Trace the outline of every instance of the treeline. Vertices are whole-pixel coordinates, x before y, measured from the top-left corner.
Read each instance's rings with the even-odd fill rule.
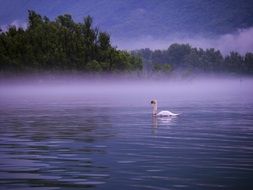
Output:
[[[198,72],[221,73],[249,74],[253,74],[253,53],[247,53],[243,56],[236,52],[231,52],[229,55],[223,56],[220,51],[212,48],[204,50],[200,48],[194,48],[187,44],[173,44],[166,50],[157,50],[143,49],[131,52],[136,56],[141,56],[143,64],[145,70],[151,72],[155,71],[164,73],[168,73],[179,70],[181,71]]]
[[[93,26],[93,22],[90,16],[85,17],[82,23],[75,23],[70,15],[67,14],[59,16],[53,21],[46,17],[44,17],[33,11],[28,11],[28,25],[26,29],[14,26],[10,26],[7,31],[0,30],[0,72],[25,72],[48,71],[73,71],[96,72],[113,72],[141,70],[142,68],[142,64],[141,59],[125,51],[120,51],[111,45],[109,34],[101,31],[97,28]]]
[[[204,50],[200,48],[194,48],[187,44],[173,44],[166,50],[158,50],[142,49],[131,52],[121,51],[111,46],[110,35],[93,26],[93,19],[89,16],[85,17],[82,23],[78,23],[74,22],[71,16],[67,14],[58,16],[55,20],[51,21],[48,17],[44,17],[33,11],[28,11],[28,24],[27,28],[19,28],[11,25],[7,31],[0,30],[0,73],[3,72],[34,72],[47,71],[51,72],[58,71],[70,71],[93,72],[104,73],[136,71],[144,70],[150,72],[171,73],[172,71],[183,70],[191,72],[231,73],[246,74],[253,74],[253,53],[247,53],[243,56],[236,52],[231,52],[229,55],[223,56],[220,51],[212,48]]]

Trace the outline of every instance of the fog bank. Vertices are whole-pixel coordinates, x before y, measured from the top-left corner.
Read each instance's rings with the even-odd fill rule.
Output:
[[[163,38],[156,37],[150,36],[144,36],[137,39],[119,40],[115,40],[114,43],[119,49],[133,50],[138,49],[149,48],[153,50],[158,49],[167,49],[171,44],[176,43],[189,43],[193,47],[204,48],[202,49],[210,48],[214,48],[219,50],[225,55],[233,51],[239,52],[240,54],[244,54],[248,52],[253,52],[253,27],[245,29],[239,29],[235,32],[213,37],[209,37],[204,35],[198,35],[189,37],[184,34],[176,34]]]
[[[57,105],[57,103],[69,103],[79,101],[91,104],[100,102],[101,105],[108,105],[145,106],[150,106],[149,104],[151,99],[158,99],[163,105],[163,102],[169,102],[170,105],[174,105],[178,102],[184,102],[187,104],[194,102],[208,101],[210,104],[233,100],[238,103],[253,103],[253,91],[252,87],[253,83],[253,78],[231,77],[215,77],[205,78],[201,77],[181,80],[165,79],[150,80],[146,79],[138,80],[110,78],[101,79],[89,79],[61,77],[57,79],[30,80],[32,79],[12,80],[7,81],[2,80],[0,84],[0,104],[5,105],[9,103],[16,104],[21,102],[24,104],[30,104],[35,101],[40,101],[44,104],[52,103]]]

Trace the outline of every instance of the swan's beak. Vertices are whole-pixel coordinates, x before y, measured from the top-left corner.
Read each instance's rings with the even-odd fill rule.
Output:
[[[152,99],[151,104],[155,104],[155,103]]]

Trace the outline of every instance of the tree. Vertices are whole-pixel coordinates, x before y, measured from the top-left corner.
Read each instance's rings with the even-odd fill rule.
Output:
[[[141,60],[127,52],[120,51],[112,47],[110,40],[110,36],[107,32],[99,31],[97,27],[93,27],[93,21],[91,16],[84,17],[83,23],[75,23],[70,15],[66,14],[58,16],[53,22],[47,17],[43,17],[34,11],[30,10],[28,12],[28,29],[17,28],[14,26],[10,26],[7,32],[0,31],[0,71],[30,72],[37,71],[71,71],[75,70],[87,72],[105,72],[138,70],[142,68]]]
[[[236,73],[241,73],[243,69],[242,70],[243,64],[243,58],[239,53],[235,52],[231,52],[230,55],[225,57],[225,64],[230,71]]]
[[[200,48],[193,48],[188,44],[171,44],[167,50],[158,50],[152,51],[149,49],[144,49],[133,51],[131,55],[139,55],[142,59],[145,71],[149,71],[152,70],[156,72],[161,72],[166,69],[169,71],[179,70],[183,71],[208,72],[223,73],[221,72],[240,73],[253,73],[253,53],[248,53],[244,56],[243,56],[236,52],[232,52],[224,58],[220,51],[213,48],[208,49],[204,50]],[[168,68],[165,67],[168,66]]]
[[[248,53],[245,54],[244,65],[245,66],[244,69],[245,72],[251,74],[253,74],[253,53],[248,52]]]
[[[168,61],[170,64],[179,66],[180,65],[185,65],[185,57],[191,53],[191,46],[188,44],[171,44],[166,53],[166,57]]]
[[[28,29],[33,29],[37,27],[38,26],[43,23],[43,19],[42,19],[41,15],[37,14],[36,12],[32,10],[28,10],[28,22],[29,26],[28,24]]]

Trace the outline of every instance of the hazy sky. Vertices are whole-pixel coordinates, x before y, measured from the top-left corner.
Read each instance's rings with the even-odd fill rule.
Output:
[[[253,52],[253,27],[245,29],[239,29],[235,32],[209,37],[204,36],[200,35],[196,35],[189,37],[184,37],[175,35],[171,35],[168,37],[163,38],[148,36],[144,36],[137,39],[124,40],[115,40],[115,44],[120,48],[128,50],[135,49],[140,49],[148,47],[153,50],[158,49],[168,49],[168,44],[177,43],[188,43],[194,47],[209,48],[214,48],[218,49],[225,55],[229,54],[231,51],[235,51],[241,54],[245,54],[247,52]]]
[[[49,0],[38,1],[34,0],[0,0],[0,25],[2,29],[6,30],[9,25],[15,25],[21,27],[26,27],[27,23],[27,10],[32,9],[44,16],[45,15],[52,19],[61,14],[71,14],[74,20],[81,23],[84,16],[91,15],[94,19],[95,25],[111,34],[111,38],[114,46],[116,46],[120,49],[125,49],[129,50],[143,48],[159,49],[160,48],[165,49],[172,43],[188,43],[196,47],[209,48],[213,47],[219,49],[225,54],[231,51],[237,51],[243,54],[248,51],[253,52],[253,2],[249,0],[223,0],[219,1],[197,0],[183,0],[179,1],[175,0],[124,0],[120,1],[116,0],[57,0],[53,1]]]

